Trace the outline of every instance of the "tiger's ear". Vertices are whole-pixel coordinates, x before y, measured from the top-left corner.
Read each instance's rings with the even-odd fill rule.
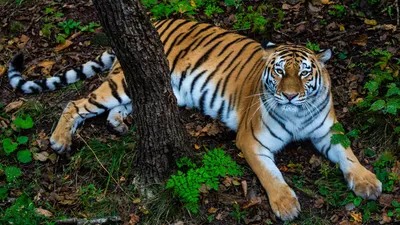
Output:
[[[269,42],[265,43],[265,41],[262,45],[262,46],[264,50],[264,57],[262,58],[267,59],[268,59],[268,57],[272,54],[274,50],[277,46],[276,44],[272,42]]]
[[[326,50],[321,50],[317,55],[318,60],[322,63],[324,63],[329,60],[332,56],[332,51],[329,49],[324,49]]]

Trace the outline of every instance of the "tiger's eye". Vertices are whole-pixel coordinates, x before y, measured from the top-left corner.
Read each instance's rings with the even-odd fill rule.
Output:
[[[307,71],[303,71],[301,74],[301,76],[305,76],[309,73]]]
[[[277,69],[276,72],[281,75],[283,74],[283,70],[281,69]]]

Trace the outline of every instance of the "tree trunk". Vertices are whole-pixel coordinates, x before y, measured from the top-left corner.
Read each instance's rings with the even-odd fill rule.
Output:
[[[169,174],[171,168],[175,167],[175,160],[179,157],[190,154],[190,149],[186,132],[179,119],[177,103],[171,87],[168,63],[164,53],[162,44],[157,33],[139,0],[93,0],[94,5],[98,12],[98,16],[105,31],[110,40],[123,69],[132,101],[133,107],[133,117],[136,125],[137,143],[135,148],[137,152],[135,166],[139,174],[139,178],[147,184],[158,183],[164,180]]]

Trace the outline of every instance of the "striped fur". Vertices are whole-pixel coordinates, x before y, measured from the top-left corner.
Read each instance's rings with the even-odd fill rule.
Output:
[[[160,36],[168,60],[171,73],[171,85],[179,106],[198,107],[202,113],[218,118],[237,133],[237,146],[244,154],[246,159],[267,192],[272,209],[277,216],[284,220],[290,220],[296,217],[300,211],[300,205],[294,192],[286,183],[274,162],[274,154],[284,148],[290,141],[297,140],[310,139],[321,153],[332,161],[339,164],[350,187],[357,195],[370,199],[378,197],[381,192],[381,184],[374,175],[361,165],[350,148],[344,148],[340,145],[331,144],[330,140],[332,135],[331,126],[337,121],[334,110],[329,75],[324,65],[331,56],[331,51],[327,50],[317,54],[302,46],[290,45],[277,46],[270,44],[264,49],[256,42],[244,36],[207,24],[192,22],[185,20],[164,20],[154,24]],[[131,100],[127,95],[124,75],[118,61],[114,61],[114,55],[105,52],[97,61],[90,61],[82,66],[57,76],[40,81],[24,81],[21,77],[22,60],[17,58],[11,62],[9,75],[12,86],[25,93],[39,92],[56,88],[93,75],[96,72],[107,70],[113,61],[110,78],[86,98],[70,102],[65,109],[51,138],[52,148],[60,153],[70,149],[72,135],[79,124],[88,118],[110,111],[107,121],[110,128],[123,135],[128,129],[123,120],[132,112]]]

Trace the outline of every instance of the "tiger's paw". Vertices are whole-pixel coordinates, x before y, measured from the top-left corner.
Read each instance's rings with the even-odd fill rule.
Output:
[[[51,148],[55,151],[60,154],[64,153],[66,151],[71,151],[72,138],[70,134],[70,133],[67,132],[63,133],[55,131],[52,135],[50,139]]]
[[[107,127],[109,131],[118,135],[123,136],[127,134],[129,130],[129,128],[123,121],[119,122],[117,125],[113,125],[116,124],[109,121],[107,121]]]
[[[382,191],[382,183],[377,179],[376,175],[371,172],[361,165],[356,167],[346,174],[345,177],[348,183],[349,188],[354,191],[354,193],[358,196],[362,197],[364,199],[373,199],[373,200],[377,199],[380,195]]]
[[[285,186],[277,188],[275,193],[272,194],[268,196],[271,207],[275,215],[285,221],[288,220],[292,220],[298,216],[301,210],[297,197],[293,190],[288,186],[285,183]]]

